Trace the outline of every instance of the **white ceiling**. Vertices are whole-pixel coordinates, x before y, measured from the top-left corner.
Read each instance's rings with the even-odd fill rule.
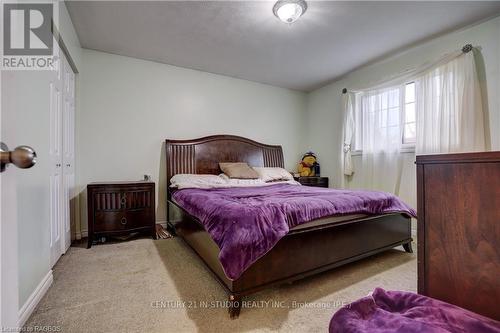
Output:
[[[433,2],[368,2],[308,1],[308,10],[302,18],[290,26],[280,22],[272,13],[273,1],[140,1],[136,2],[114,1],[68,1],[67,6],[83,47],[87,48],[235,77],[303,91],[309,91],[321,86],[373,60],[423,40],[467,25],[500,14],[500,1],[470,2],[453,1]]]

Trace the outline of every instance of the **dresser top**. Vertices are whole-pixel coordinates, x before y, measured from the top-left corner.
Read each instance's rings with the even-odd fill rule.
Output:
[[[454,163],[467,163],[490,162],[500,162],[500,151],[490,151],[486,152],[460,153],[444,154],[422,155],[416,155],[416,164],[431,164]]]
[[[113,185],[139,185],[154,184],[154,182],[150,181],[111,181],[107,182],[92,182],[87,185],[90,186],[94,186]]]

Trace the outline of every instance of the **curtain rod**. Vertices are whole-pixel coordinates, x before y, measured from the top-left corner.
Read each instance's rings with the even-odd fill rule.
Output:
[[[463,49],[461,49],[463,53],[467,53],[473,50],[473,48],[474,48],[472,44],[466,44],[466,45],[461,48]],[[342,90],[342,94],[346,94],[348,92],[347,88],[343,88]]]

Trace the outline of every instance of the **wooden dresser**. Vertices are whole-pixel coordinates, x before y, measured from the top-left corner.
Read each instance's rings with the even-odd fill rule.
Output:
[[[133,232],[146,232],[156,239],[155,210],[155,182],[118,182],[92,183],[87,186],[88,210],[88,244],[87,249],[91,247],[95,236],[116,235],[125,234]]]
[[[454,304],[500,321],[500,152],[473,153],[417,156],[418,234],[418,292],[422,294]]]

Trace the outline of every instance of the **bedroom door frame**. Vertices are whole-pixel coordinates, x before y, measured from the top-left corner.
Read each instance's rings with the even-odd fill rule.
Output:
[[[0,328],[18,327],[19,292],[18,267],[18,242],[17,199],[17,170],[11,166],[0,174]],[[0,140],[8,144],[10,149],[16,148],[13,145],[19,144],[16,131],[12,128],[4,125],[10,118],[15,117],[12,110],[6,110],[1,106],[9,104],[2,101],[6,97],[2,95],[2,76],[5,74],[0,69]],[[0,17],[3,17],[3,4],[0,8]],[[3,24],[0,24],[0,34],[3,34]],[[14,3],[20,2],[17,0],[10,1]]]

